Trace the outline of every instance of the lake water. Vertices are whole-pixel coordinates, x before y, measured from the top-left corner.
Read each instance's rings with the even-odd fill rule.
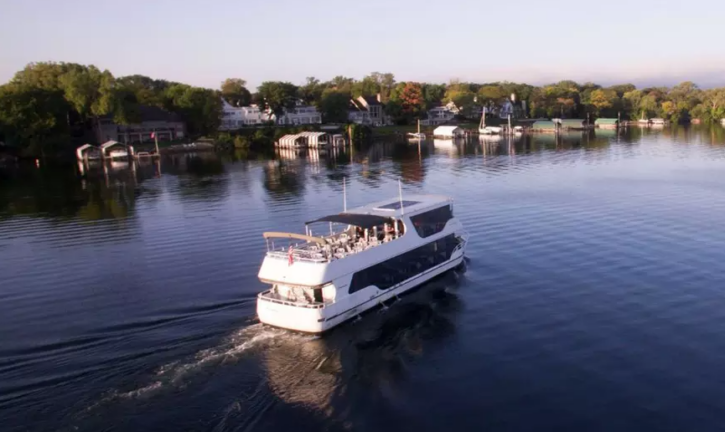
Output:
[[[422,146],[381,144],[331,155],[224,156],[183,155],[154,164],[93,169],[81,178],[75,167],[21,169],[0,178],[0,428],[4,431],[253,431],[320,430],[338,431],[537,430],[715,430],[725,427],[725,162],[724,129],[695,127],[555,136],[534,136],[512,141],[425,142]],[[342,184],[346,178],[349,207],[395,196],[401,178],[404,193],[440,193],[455,197],[455,211],[471,234],[466,273],[445,275],[398,302],[319,338],[263,327],[255,319],[255,294],[266,287],[255,278],[265,250],[262,231],[303,231],[303,221],[342,210]]]

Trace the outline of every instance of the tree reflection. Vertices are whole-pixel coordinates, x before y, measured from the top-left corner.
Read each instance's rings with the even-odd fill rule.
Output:
[[[264,177],[263,182],[264,187],[267,191],[269,196],[274,199],[280,199],[290,195],[295,196],[300,196],[304,193],[305,187],[305,166],[303,162],[299,161],[268,161],[263,168]]]
[[[85,177],[81,178],[73,167],[48,165],[40,168],[26,167],[19,170],[0,186],[0,214],[7,216],[23,215],[40,217],[63,218],[79,217],[84,220],[94,220],[127,218],[133,214],[135,200],[142,191],[136,189],[136,179],[130,169],[117,172],[104,172],[103,167],[99,166],[87,171]]]

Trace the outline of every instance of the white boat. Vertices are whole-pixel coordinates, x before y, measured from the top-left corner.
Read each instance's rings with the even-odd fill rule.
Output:
[[[486,122],[485,118],[486,114],[486,108],[484,107],[479,125],[479,134],[486,135],[492,135],[501,133],[502,129],[501,127],[491,126],[486,126]]]
[[[268,250],[258,274],[259,280],[272,286],[257,296],[257,314],[263,324],[309,333],[322,333],[416,287],[441,274],[462,265],[468,236],[460,222],[453,214],[453,200],[445,196],[417,195],[391,199],[314,220],[306,223],[306,234],[264,232],[268,245]],[[296,242],[288,247],[278,247],[284,241]]]
[[[425,134],[420,132],[420,120],[418,120],[417,125],[417,133],[408,133],[408,138],[411,140],[423,140],[427,139]]]

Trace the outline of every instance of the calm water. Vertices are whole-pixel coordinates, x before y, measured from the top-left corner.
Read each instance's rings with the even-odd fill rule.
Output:
[[[355,431],[518,430],[715,430],[725,427],[725,157],[725,136],[722,129],[666,129],[615,134],[540,136],[512,142],[427,143],[422,146],[379,145],[333,155],[254,157],[183,156],[153,164],[92,170],[82,179],[74,167],[25,169],[0,178],[0,420],[2,431],[224,431],[345,430]],[[301,230],[303,221],[342,209],[342,181],[347,176],[349,206],[397,195],[397,179],[402,178],[404,192],[444,193],[457,199],[456,212],[472,235],[467,273],[445,275],[395,304],[319,338],[262,327],[255,319],[255,294],[265,287],[255,278],[264,250],[262,230]]]

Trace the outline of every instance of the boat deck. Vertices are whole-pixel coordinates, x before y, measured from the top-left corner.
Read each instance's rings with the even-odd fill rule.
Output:
[[[273,257],[289,259],[291,254],[293,261],[302,261],[318,263],[325,263],[344,258],[395,240],[397,238],[391,233],[386,234],[381,233],[376,236],[370,236],[367,240],[363,237],[352,235],[347,232],[325,237],[326,244],[322,245],[315,243],[303,243],[291,246],[291,249],[282,247],[269,250],[266,255]]]

